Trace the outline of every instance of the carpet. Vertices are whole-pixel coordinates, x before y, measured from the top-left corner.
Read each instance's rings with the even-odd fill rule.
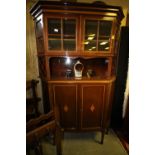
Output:
[[[109,130],[109,133],[105,135],[103,144],[99,144],[100,140],[101,134],[100,132],[96,132],[78,133],[66,133],[64,134],[64,138],[62,141],[62,155],[128,155],[122,144],[116,135],[113,130]],[[56,155],[56,149],[47,138],[44,138],[42,141],[43,153],[45,155]],[[33,155],[34,153],[32,150],[31,154]]]

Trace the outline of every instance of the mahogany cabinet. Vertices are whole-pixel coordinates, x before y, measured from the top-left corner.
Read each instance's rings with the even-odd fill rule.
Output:
[[[58,110],[59,114],[60,124],[64,131],[101,131],[102,135],[101,144],[103,141],[104,131],[109,127],[111,112],[113,95],[117,69],[117,65],[119,42],[120,23],[124,16],[121,7],[107,5],[102,2],[86,3],[46,1],[38,1],[32,8],[30,12],[33,17],[35,24],[36,39],[40,77],[42,81],[45,112]]]

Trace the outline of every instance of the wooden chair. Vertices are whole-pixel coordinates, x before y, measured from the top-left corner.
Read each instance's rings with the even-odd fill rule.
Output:
[[[37,92],[37,84],[40,82],[37,80],[29,80],[31,81],[26,81],[26,91],[28,95],[29,93],[29,97],[26,98],[26,119],[28,122],[31,118],[35,118],[39,116],[40,114],[38,107],[38,104],[41,100],[42,99],[38,97]]]
[[[26,141],[27,155],[30,155],[30,150],[33,149],[35,150],[35,154],[38,155],[43,155],[43,153],[40,139],[42,138],[46,135],[50,134],[50,133],[54,134],[54,140],[55,142],[57,155],[61,155],[61,129],[58,122],[56,120],[53,113],[51,112],[49,112],[49,113],[41,115],[37,118],[32,119],[28,122],[26,124]]]

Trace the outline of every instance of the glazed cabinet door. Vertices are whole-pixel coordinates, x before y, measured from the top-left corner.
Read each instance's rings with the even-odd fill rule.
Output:
[[[81,85],[81,128],[82,130],[91,129],[101,129],[103,126],[103,115],[104,111],[105,93],[105,85],[96,85],[85,84]]]
[[[82,29],[82,35],[83,33],[82,42],[82,52],[83,50],[85,55],[85,53],[90,54],[98,54],[98,55],[106,53],[112,53],[113,49],[112,47],[114,38],[115,31],[114,22],[114,18],[110,17],[102,16],[83,16],[82,19],[82,24],[83,22]]]
[[[47,52],[48,52],[53,55],[64,54],[67,52],[71,53],[75,53],[77,51],[78,43],[78,35],[77,31],[78,27],[78,18],[75,16],[70,16],[64,15],[66,16],[60,15],[62,16],[58,16],[54,15],[56,16],[47,16],[45,21],[46,25],[47,47]]]
[[[55,84],[52,86],[53,90],[53,94],[54,104],[58,106],[60,113],[60,123],[62,127],[63,128],[67,129],[71,129],[73,130],[77,128],[77,85],[75,84]]]

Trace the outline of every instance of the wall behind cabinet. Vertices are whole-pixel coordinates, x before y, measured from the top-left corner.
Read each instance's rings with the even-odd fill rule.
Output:
[[[37,0],[26,0],[26,80],[29,80],[34,79],[41,80],[38,78],[39,74],[38,68],[37,53],[36,42],[35,38],[34,23],[32,17],[29,12],[30,9],[35,2]],[[37,88],[38,88],[38,96],[42,98],[41,85],[40,81]],[[40,112],[43,112],[43,107],[42,100],[39,105],[39,108]]]

